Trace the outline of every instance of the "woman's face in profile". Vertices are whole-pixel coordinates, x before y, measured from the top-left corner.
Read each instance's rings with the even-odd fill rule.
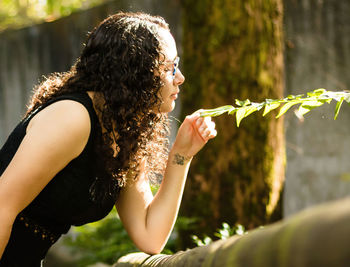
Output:
[[[180,93],[179,87],[184,81],[185,79],[178,67],[178,57],[176,45],[174,38],[168,30],[161,29],[159,33],[160,36],[161,50],[162,55],[164,55],[164,62],[160,66],[160,77],[164,85],[160,90],[160,98],[162,102],[158,110],[163,113],[169,112],[173,110],[175,106],[175,101],[178,97],[179,91]]]

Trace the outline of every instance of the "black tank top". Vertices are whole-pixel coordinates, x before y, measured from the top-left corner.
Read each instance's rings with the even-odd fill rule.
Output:
[[[14,223],[10,238],[7,246],[0,261],[0,267],[16,267],[18,266],[39,267],[41,261],[46,255],[48,250],[59,238],[63,234],[67,233],[72,225],[81,225],[98,220],[106,216],[111,210],[116,200],[119,188],[115,186],[114,194],[107,194],[109,196],[97,201],[93,196],[92,190],[98,180],[95,166],[96,160],[96,154],[94,148],[95,138],[98,130],[100,130],[98,119],[94,110],[92,102],[87,93],[75,93],[57,97],[37,109],[30,115],[20,122],[11,134],[0,151],[0,175],[2,174],[12,159],[25,135],[28,124],[35,114],[49,105],[60,100],[73,100],[83,104],[89,113],[91,124],[91,129],[88,141],[83,151],[78,157],[74,159],[52,179],[36,198],[18,215]]]

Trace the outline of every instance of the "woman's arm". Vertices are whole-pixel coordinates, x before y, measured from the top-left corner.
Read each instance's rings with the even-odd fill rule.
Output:
[[[54,103],[37,114],[31,121],[27,129],[27,132],[17,151],[9,165],[0,178],[0,259],[5,248],[9,238],[13,222],[19,212],[25,208],[40,192],[55,175],[68,164],[71,160],[79,155],[87,143],[90,131],[90,122],[89,115],[86,109],[79,103],[67,100]]]
[[[116,204],[119,215],[127,231],[137,247],[141,250],[147,253],[152,254],[160,253],[166,243],[175,222],[180,205],[188,171],[192,157],[203,147],[208,140],[216,136],[215,125],[209,118],[205,119],[199,117],[198,113],[188,116],[180,127],[176,140],[170,153],[164,177],[160,187],[156,195],[152,196],[147,179],[142,172],[137,181],[123,189]]]

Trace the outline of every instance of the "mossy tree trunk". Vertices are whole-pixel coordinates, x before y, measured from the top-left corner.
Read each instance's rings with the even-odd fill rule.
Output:
[[[188,114],[199,108],[212,108],[232,103],[237,98],[243,100],[248,98],[256,103],[267,98],[282,98],[283,91],[282,0],[183,0],[183,64],[182,69],[187,79],[182,90],[182,115]],[[218,134],[193,160],[185,191],[183,204],[179,215],[199,218],[195,228],[182,231],[182,247],[189,247],[191,242],[188,238],[191,234],[205,233],[211,235],[223,222],[243,224],[248,230],[281,218],[280,199],[284,178],[285,155],[282,119],[276,120],[272,113],[264,118],[259,114],[253,114],[242,121],[241,126],[237,128],[233,117],[225,115],[215,118]]]

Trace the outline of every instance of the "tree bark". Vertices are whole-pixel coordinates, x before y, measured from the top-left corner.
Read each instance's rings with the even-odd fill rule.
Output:
[[[183,69],[186,79],[182,92],[182,115],[188,114],[199,108],[214,108],[222,105],[233,104],[234,99],[248,99],[257,103],[267,98],[281,98],[283,94],[282,4],[282,0],[209,0],[205,1],[187,0],[182,2],[183,10]],[[180,215],[188,217],[196,217],[198,222],[193,229],[181,230],[182,248],[190,247],[192,242],[189,238],[190,234],[212,234],[224,221],[232,225],[238,223],[243,224],[248,230],[281,218],[280,195],[284,179],[285,151],[284,150],[283,119],[275,120],[273,113],[264,117],[253,114],[242,121],[241,126],[237,129],[233,117],[223,115],[215,119],[218,132],[216,139],[212,141],[194,158],[190,171]]]
[[[350,260],[350,198],[332,203],[324,204],[302,212],[284,221],[273,224],[262,229],[256,229],[242,236],[234,236],[226,240],[220,240],[206,246],[179,252],[173,255],[155,255],[151,256],[143,253],[133,253],[120,258],[113,267],[135,267],[139,266],[148,267],[170,267],[174,266],[193,267],[200,266],[223,267],[227,266],[244,267],[295,267],[348,267]]]

